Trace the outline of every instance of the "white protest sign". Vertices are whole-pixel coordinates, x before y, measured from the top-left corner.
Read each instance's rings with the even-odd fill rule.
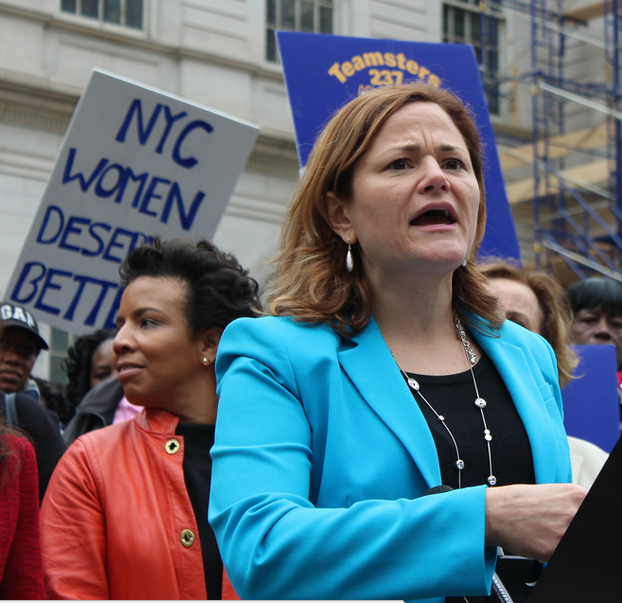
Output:
[[[101,327],[113,327],[121,293],[118,274],[119,265],[130,250],[153,237],[189,239],[212,238],[237,180],[244,167],[258,133],[256,126],[182,99],[99,70],[94,70],[76,108],[39,207],[7,288],[6,300],[26,306],[38,319],[55,327],[79,333]]]

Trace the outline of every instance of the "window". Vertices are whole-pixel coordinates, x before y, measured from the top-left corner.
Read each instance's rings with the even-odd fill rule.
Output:
[[[66,374],[63,368],[63,362],[67,355],[67,350],[71,342],[70,340],[71,336],[66,332],[56,328],[50,328],[50,336],[48,340],[49,346],[49,350],[47,354],[49,361],[49,380],[53,381],[57,381],[61,383],[66,383]]]
[[[479,0],[451,0],[443,4],[443,42],[470,44],[474,47],[481,74],[490,113],[498,116],[500,96],[498,75],[499,69],[499,38],[500,20],[497,16],[481,12],[479,8]]]
[[[61,0],[61,11],[96,20],[101,23],[112,24],[135,29],[142,30],[144,17],[143,12],[143,0]]]
[[[333,34],[333,0],[266,0],[266,60],[273,62],[278,62],[278,57],[275,30],[283,30],[329,34]]]

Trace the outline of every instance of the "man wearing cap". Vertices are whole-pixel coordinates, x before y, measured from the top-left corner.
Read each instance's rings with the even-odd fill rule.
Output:
[[[11,303],[1,303],[0,308],[0,411],[4,416],[5,422],[22,430],[28,435],[34,445],[37,459],[40,501],[42,501],[49,480],[56,465],[66,448],[60,432],[58,417],[40,403],[38,390],[29,376],[41,348],[48,350],[48,345],[39,334],[37,323],[29,312],[22,307]]]
[[[11,303],[1,303],[0,308],[0,314],[2,329],[0,336],[0,389],[6,393],[23,392],[38,398],[38,390],[34,382],[30,380],[30,374],[37,357],[41,349],[48,349],[47,343],[39,334],[38,326],[31,314],[22,307]]]

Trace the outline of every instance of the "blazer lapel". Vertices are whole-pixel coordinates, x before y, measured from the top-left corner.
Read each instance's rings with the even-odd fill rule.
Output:
[[[378,326],[372,318],[368,326],[350,341],[354,344],[339,352],[340,364],[364,400],[393,432],[409,453],[421,472],[429,487],[441,484],[440,468],[435,444],[426,422],[387,347]],[[528,435],[533,457],[535,476],[538,483],[557,481],[550,458],[553,451],[550,444],[553,428],[547,409],[543,403],[543,396],[553,395],[551,389],[538,371],[534,372],[521,348],[495,337],[474,333],[474,337],[491,359],[507,387]]]
[[[474,333],[476,339],[481,347],[489,356],[503,380],[506,386],[524,425],[531,445],[536,481],[541,484],[556,481],[550,460],[551,449],[550,442],[554,436],[550,417],[543,402],[543,395],[552,395],[551,387],[544,380],[539,372],[534,372],[527,361],[524,351],[520,347],[504,342],[496,337],[489,337]]]
[[[343,369],[367,404],[374,410],[377,415],[393,432],[410,454],[429,487],[440,485],[441,481],[440,468],[435,444],[424,417],[420,411],[389,350],[376,323],[372,318],[366,328],[351,340],[355,344],[339,352],[339,361]]]

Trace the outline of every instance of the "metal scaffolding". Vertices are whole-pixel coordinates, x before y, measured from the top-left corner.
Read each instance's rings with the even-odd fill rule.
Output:
[[[532,101],[533,195],[534,254],[536,269],[552,272],[554,263],[563,260],[580,279],[596,271],[622,282],[622,94],[620,78],[621,57],[620,22],[618,0],[608,0],[569,11],[563,9],[568,3],[561,0],[532,0],[525,2],[510,0],[491,0],[480,5],[482,37],[486,35],[486,18],[504,11],[516,11],[529,16],[531,35],[531,67],[530,78]],[[568,110],[578,104],[601,115],[607,134],[604,144],[599,147],[584,148],[571,142],[567,116]],[[603,51],[605,60],[602,81],[578,81],[566,76],[569,48],[570,44],[589,45]],[[585,30],[592,19],[602,20],[605,30],[601,39],[590,37]],[[581,166],[591,172],[592,179],[581,179],[576,176]],[[593,176],[606,165],[602,179]],[[484,86],[498,85],[484,79]]]

